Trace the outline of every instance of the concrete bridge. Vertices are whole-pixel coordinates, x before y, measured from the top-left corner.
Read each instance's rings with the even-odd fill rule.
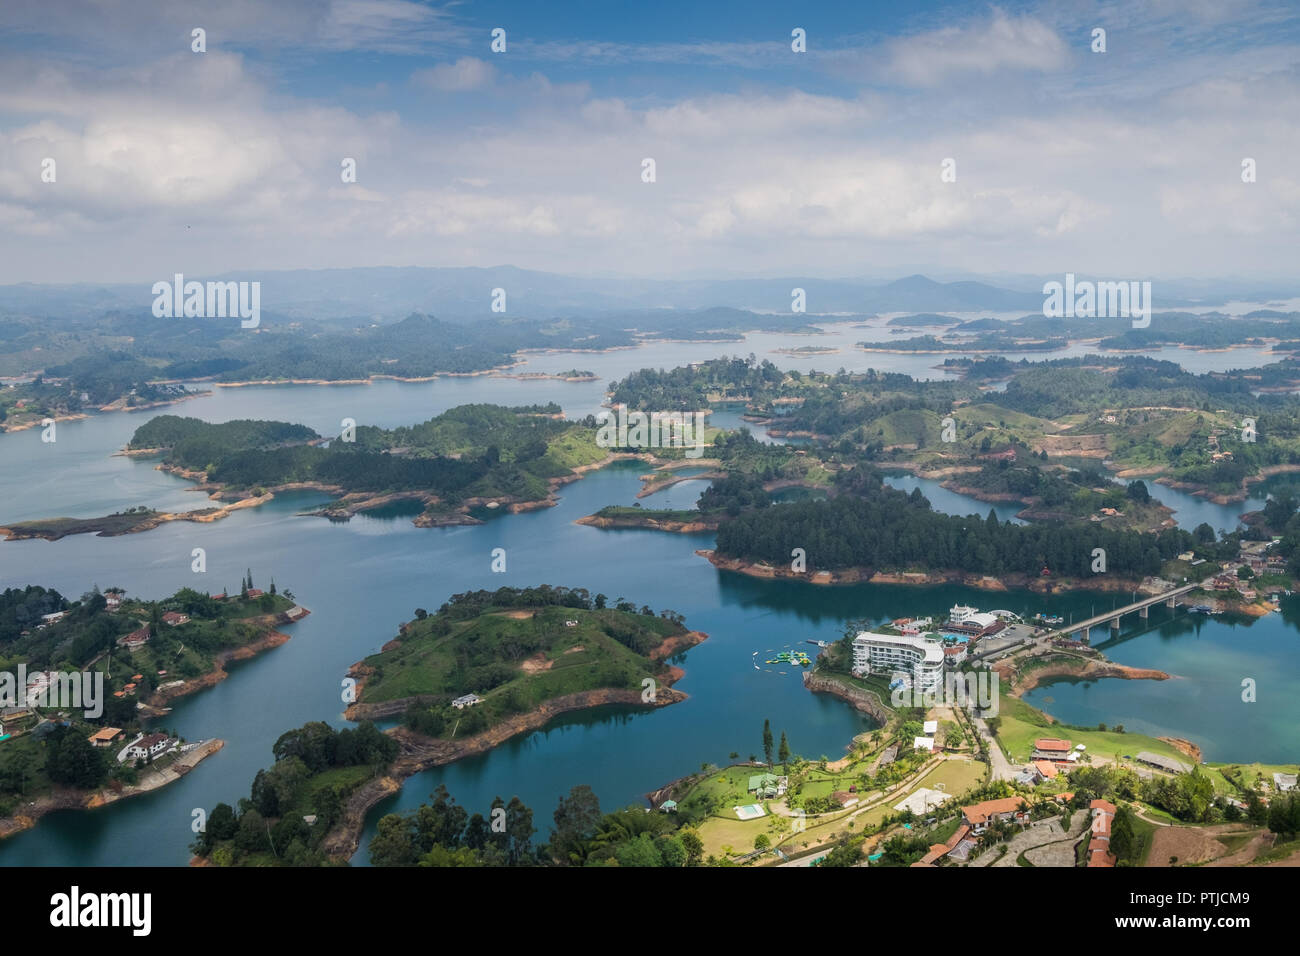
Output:
[[[1150,607],[1163,602],[1169,609],[1177,606],[1178,598],[1194,590],[1205,586],[1212,578],[1205,581],[1190,583],[1174,588],[1156,595],[1152,595],[1120,608],[1113,609],[1085,620],[1054,629],[1045,635],[1046,640],[1082,634],[1084,641],[1088,640],[1090,629],[1108,623],[1112,629],[1119,629],[1121,617],[1130,613],[1137,612],[1142,620],[1147,618]]]

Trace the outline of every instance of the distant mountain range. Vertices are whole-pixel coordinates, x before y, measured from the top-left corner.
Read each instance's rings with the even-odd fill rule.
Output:
[[[721,308],[790,315],[792,289],[804,289],[808,314],[907,312],[956,313],[1040,313],[1044,297],[1030,277],[1015,277],[1016,290],[974,280],[940,282],[919,274],[893,280],[799,278],[666,280],[577,277],[500,266],[485,268],[376,267],[236,273],[218,276],[186,276],[186,280],[260,281],[262,308],[298,321],[367,318],[389,322],[416,311],[454,320],[490,316],[493,289],[506,291],[506,315],[530,318],[609,316],[659,310],[690,312]],[[18,285],[0,286],[0,314],[88,317],[114,310],[148,310],[152,302],[151,283],[132,284]],[[1300,295],[1300,287],[1261,287],[1238,280],[1216,285],[1208,279],[1155,282],[1156,310],[1216,306],[1235,299],[1265,302]]]

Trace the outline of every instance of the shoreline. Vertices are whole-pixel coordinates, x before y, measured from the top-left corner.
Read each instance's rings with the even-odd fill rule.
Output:
[[[1132,667],[1107,660],[1080,660],[1076,663],[1060,662],[1037,668],[1017,680],[1013,680],[1011,669],[1005,661],[996,663],[993,669],[1008,686],[1007,695],[1019,699],[1025,693],[1041,685],[1050,683],[1060,679],[1071,679],[1088,680],[1110,678],[1129,680],[1151,680],[1162,681],[1172,679],[1173,675],[1157,669]]]
[[[558,696],[523,714],[515,715],[484,731],[458,741],[427,737],[401,726],[384,731],[402,746],[398,757],[377,777],[367,782],[348,798],[341,821],[327,834],[320,848],[335,861],[347,862],[358,850],[369,812],[381,800],[400,791],[405,780],[427,770],[490,751],[514,738],[543,728],[559,715],[611,705],[630,706],[641,709],[657,709],[688,699],[686,694],[671,687],[686,673],[680,667],[665,667],[665,675],[652,702],[643,700],[641,689],[599,688]],[[344,711],[348,720],[372,719],[382,710],[384,717],[399,713],[419,697],[386,701],[367,706],[358,700]],[[667,639],[650,656],[650,660],[663,660],[703,642],[709,635],[698,630]],[[360,661],[349,672],[350,676],[362,665]],[[363,690],[363,681],[358,681],[358,695]]]
[[[594,514],[575,519],[574,524],[589,526],[605,530],[624,530],[631,529],[659,531],[666,533],[695,534],[716,531],[720,525],[720,519],[702,516],[698,521],[677,521],[646,516],[631,515],[612,517],[604,517]]]
[[[226,665],[232,662],[250,660],[270,650],[280,647],[291,639],[290,635],[276,629],[274,624],[295,623],[310,615],[310,611],[303,607],[304,613],[291,623],[278,620],[284,613],[273,615],[276,619],[271,627],[261,636],[243,645],[218,651],[210,669],[197,677],[187,679],[180,684],[156,688],[145,703],[146,707],[155,711],[154,717],[165,713],[169,702],[215,686],[226,679],[229,675]]]
[[[956,583],[986,591],[1028,590],[1038,593],[1051,594],[1074,590],[1090,590],[1102,592],[1140,590],[1138,582],[1109,575],[1098,581],[1065,578],[1032,578],[1019,572],[997,576],[956,571],[883,571],[860,567],[831,570],[796,572],[761,562],[725,557],[710,549],[699,549],[694,553],[705,558],[719,570],[731,571],[762,579],[789,579],[817,585],[874,584],[936,585]]]
[[[205,759],[222,750],[226,743],[218,738],[210,738],[195,743],[190,750],[177,758],[172,764],[160,771],[142,772],[140,782],[134,785],[120,785],[117,789],[107,786],[94,791],[88,791],[57,787],[50,793],[28,802],[28,807],[8,817],[0,818],[0,840],[31,829],[47,814],[63,810],[93,810],[131,797],[153,792],[179,780],[190,772]]]

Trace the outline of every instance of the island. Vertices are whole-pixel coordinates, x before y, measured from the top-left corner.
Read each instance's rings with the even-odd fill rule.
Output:
[[[95,589],[75,601],[39,585],[7,589],[0,598],[0,838],[31,827],[45,814],[63,809],[90,809],[158,789],[179,779],[224,745],[219,738],[189,741],[153,723],[169,714],[169,702],[223,681],[229,661],[247,659],[284,643],[290,637],[278,628],[300,621],[310,613],[272,583],[266,592],[252,586],[250,571],[237,596],[211,595],[186,588],[159,602],[132,598],[119,588]]]
[[[356,698],[344,715],[362,723],[356,732],[370,738],[374,720],[400,718],[401,725],[377,735],[367,748],[377,758],[350,765],[345,788],[327,766],[295,783],[293,809],[326,824],[314,827],[304,845],[312,859],[346,860],[356,850],[367,811],[413,774],[491,749],[512,738],[544,726],[561,714],[609,706],[651,709],[679,702],[686,696],[672,686],[685,673],[671,662],[707,636],[687,629],[679,615],[575,589],[544,585],[457,594],[433,614],[421,609],[380,652],[356,663],[349,673]],[[226,861],[241,864],[265,862],[263,857],[234,854]]]

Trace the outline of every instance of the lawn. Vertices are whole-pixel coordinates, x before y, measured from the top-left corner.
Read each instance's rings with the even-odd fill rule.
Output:
[[[1115,759],[1145,751],[1163,755],[1190,765],[1191,759],[1171,745],[1156,738],[1134,733],[1118,733],[1114,731],[1080,730],[1049,722],[1045,714],[1019,699],[1002,694],[997,736],[1010,760],[1018,764],[1027,762],[1032,756],[1035,738],[1055,737],[1069,740],[1072,745],[1085,744],[1087,754]]]
[[[1258,763],[1246,764],[1230,764],[1215,763],[1206,766],[1215,783],[1217,791],[1227,794],[1238,795],[1253,790],[1256,780],[1262,778],[1265,785],[1271,790],[1273,786],[1273,774],[1277,772],[1290,774],[1298,772],[1296,765],[1267,765]]]
[[[1145,866],[1151,849],[1154,834],[1157,829],[1157,824],[1149,822],[1134,814],[1132,820],[1134,836],[1139,845],[1135,866]]]

